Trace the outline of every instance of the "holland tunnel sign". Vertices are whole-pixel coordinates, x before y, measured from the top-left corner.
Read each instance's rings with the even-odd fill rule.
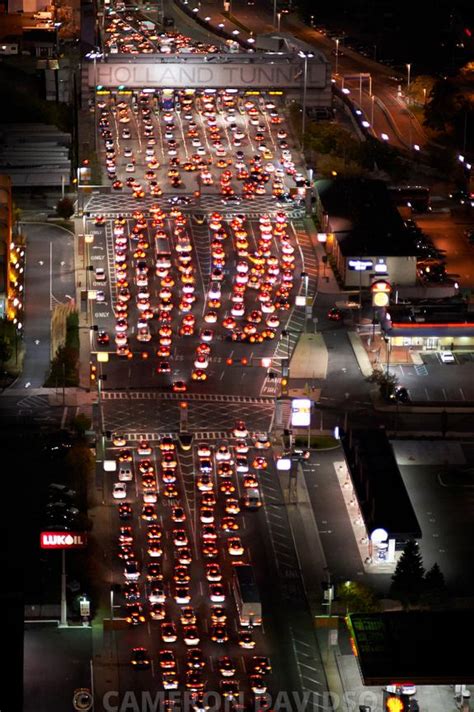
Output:
[[[287,88],[303,87],[303,64],[299,62],[245,63],[212,64],[187,62],[153,63],[127,63],[97,62],[95,72],[92,63],[88,67],[88,76],[89,86],[100,85],[109,88],[123,86],[130,88],[150,87],[177,88],[220,88],[224,87],[252,89]],[[319,61],[308,62],[308,88],[324,88],[326,84],[326,65]]]
[[[87,545],[87,536],[84,532],[79,533],[75,532],[62,532],[46,531],[40,533],[40,545],[42,549],[70,549],[85,548]]]

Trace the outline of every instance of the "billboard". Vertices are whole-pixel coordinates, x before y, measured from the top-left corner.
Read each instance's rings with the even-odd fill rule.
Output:
[[[99,86],[110,88],[124,86],[128,89],[132,88],[228,88],[260,89],[265,90],[279,88],[303,88],[303,60],[281,61],[272,56],[272,62],[231,62],[221,63],[217,61],[210,63],[188,59],[184,62],[153,62],[133,63],[97,62],[95,68],[91,63],[88,67],[88,82],[90,87]],[[308,60],[307,90],[325,88],[327,84],[327,66],[316,57],[313,61]]]
[[[297,398],[292,400],[291,405],[291,425],[295,427],[308,427],[311,422],[311,400],[307,398]]]
[[[70,549],[85,548],[87,545],[87,535],[83,532],[68,532],[48,531],[40,532],[40,545],[42,549]]]

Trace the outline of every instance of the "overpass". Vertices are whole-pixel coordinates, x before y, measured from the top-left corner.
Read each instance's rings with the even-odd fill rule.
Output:
[[[294,99],[300,103],[306,77],[307,96],[306,101],[307,106],[331,106],[331,85],[330,66],[323,54],[315,51],[314,57],[306,58],[295,52],[279,53],[227,53],[205,54],[181,53],[170,56],[133,55],[133,57],[107,56],[104,60],[91,62],[85,67],[82,86],[86,85],[90,89],[99,86],[111,90],[165,89],[180,89],[231,88],[246,91],[282,91],[288,100]]]

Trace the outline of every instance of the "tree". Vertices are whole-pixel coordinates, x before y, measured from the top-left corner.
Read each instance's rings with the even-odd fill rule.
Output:
[[[13,352],[12,346],[9,338],[5,336],[0,336],[0,361],[2,366],[9,361],[12,356]]]
[[[424,589],[424,569],[421,554],[417,542],[413,540],[409,540],[406,544],[399,560],[392,578],[392,583],[390,589],[390,595],[394,598],[400,600],[404,608],[408,608],[410,605],[417,604],[419,601]]]
[[[387,372],[379,368],[375,368],[370,376],[366,377],[366,381],[370,383],[375,383],[379,386],[380,392],[383,398],[390,400],[394,393],[398,385],[399,381],[397,375],[393,373]]]
[[[443,573],[436,562],[426,573],[424,581],[424,588],[422,596],[422,602],[429,606],[438,606],[446,603],[448,597],[448,593]]]
[[[63,197],[65,198],[60,199],[56,207],[56,211],[59,217],[68,220],[74,213],[74,205],[72,200],[67,197]]]
[[[85,432],[91,428],[92,422],[90,418],[86,414],[82,413],[78,413],[74,419],[72,425],[78,436],[78,437],[83,438],[85,434]]]
[[[345,604],[346,608],[346,614],[355,613],[364,613],[377,612],[380,608],[379,603],[374,592],[367,586],[359,582],[347,581],[337,587],[336,598]]]

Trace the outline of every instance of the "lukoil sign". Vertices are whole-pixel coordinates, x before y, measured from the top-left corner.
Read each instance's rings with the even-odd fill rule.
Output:
[[[87,536],[85,533],[71,532],[62,532],[46,531],[40,533],[40,545],[42,549],[66,549],[83,548],[87,546]]]

